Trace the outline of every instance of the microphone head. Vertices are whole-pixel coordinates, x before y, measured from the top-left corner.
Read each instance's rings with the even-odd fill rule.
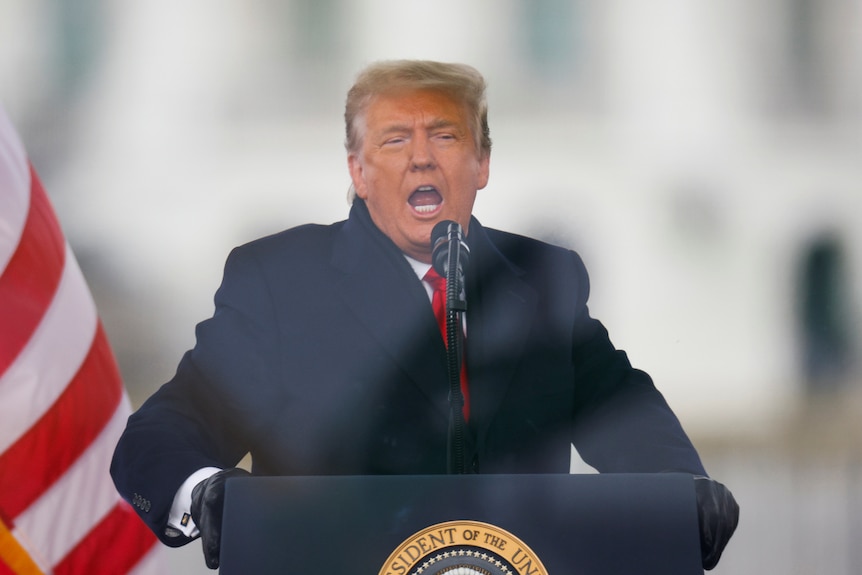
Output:
[[[433,226],[431,233],[431,242],[432,252],[437,251],[442,243],[447,242],[450,236],[450,231],[459,235],[461,234],[461,226],[457,222],[449,220],[442,220]]]
[[[449,254],[452,246],[457,244],[458,266],[460,272],[466,267],[469,254],[469,249],[464,241],[462,228],[459,223],[449,220],[445,220],[437,223],[432,230],[431,234],[432,264],[435,270],[443,277],[447,277],[449,264]]]

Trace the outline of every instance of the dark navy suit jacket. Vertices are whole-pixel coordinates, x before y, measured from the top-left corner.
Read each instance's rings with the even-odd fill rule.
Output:
[[[176,375],[131,416],[112,463],[114,482],[125,499],[148,502],[135,508],[164,543],[176,546],[189,540],[164,536],[167,514],[177,488],[193,472],[205,466],[232,467],[250,451],[255,474],[284,475],[349,474],[434,474],[446,472],[448,410],[445,347],[424,288],[397,247],[373,225],[363,202],[357,199],[347,220],[327,226],[305,225],[236,248],[228,258],[213,317],[198,325],[196,346],[181,359]],[[467,457],[471,470],[483,473],[567,473],[572,442],[585,461],[602,472],[656,472],[673,470],[705,475],[700,459],[670,408],[645,373],[632,368],[624,352],[614,349],[603,326],[588,314],[588,275],[577,253],[524,237],[484,228],[473,218],[469,229],[470,263],[466,275],[468,301],[466,355],[471,401]]]

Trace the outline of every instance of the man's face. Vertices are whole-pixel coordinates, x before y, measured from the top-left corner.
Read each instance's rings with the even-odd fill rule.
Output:
[[[364,129],[360,118],[361,145],[359,150],[348,155],[349,170],[358,197],[366,201],[372,220],[404,253],[427,264],[431,261],[430,233],[436,223],[443,220],[453,220],[461,224],[466,235],[477,190],[486,186],[489,174],[489,156],[478,152],[465,107],[444,93],[424,90],[403,92],[375,97],[367,108],[364,118]]]

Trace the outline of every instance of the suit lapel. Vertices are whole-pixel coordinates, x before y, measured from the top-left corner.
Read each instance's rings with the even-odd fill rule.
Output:
[[[531,328],[537,299],[536,293],[522,278],[523,272],[502,255],[490,241],[481,225],[474,219],[470,227],[471,268],[468,278],[468,313],[467,363],[473,413],[471,423],[475,428],[480,449],[483,443],[483,438],[507,391],[520,361],[524,354],[527,335]]]
[[[445,348],[423,286],[400,251],[371,223],[362,205],[354,205],[349,219],[334,242],[331,261],[333,267],[341,272],[336,281],[335,290],[372,336],[419,388],[442,416],[448,417],[448,389],[445,360]],[[363,215],[368,221],[362,221]]]

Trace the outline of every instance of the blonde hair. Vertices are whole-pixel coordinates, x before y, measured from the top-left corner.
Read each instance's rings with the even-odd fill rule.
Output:
[[[349,153],[358,152],[362,139],[360,122],[371,100],[376,96],[406,90],[434,90],[443,92],[466,106],[477,149],[482,155],[489,155],[492,148],[488,123],[488,108],[485,93],[486,84],[481,74],[473,67],[463,64],[416,60],[394,60],[373,63],[360,72],[353,86],[348,92],[345,109],[346,148]]]

